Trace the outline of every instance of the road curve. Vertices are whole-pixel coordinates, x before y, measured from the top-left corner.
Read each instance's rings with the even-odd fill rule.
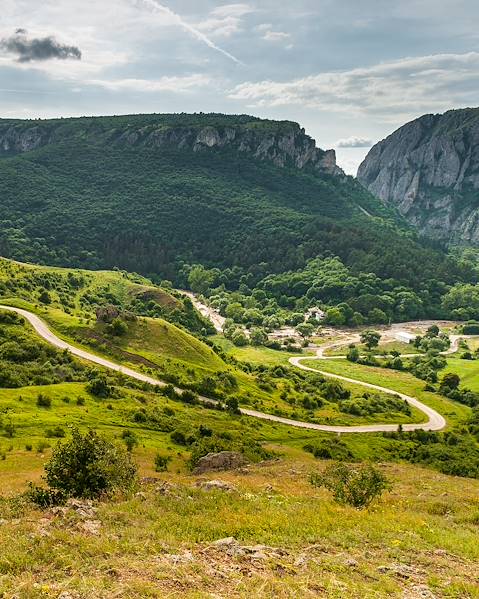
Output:
[[[42,319],[29,311],[19,308],[0,305],[0,309],[16,313],[24,317],[32,326],[40,337],[55,347],[68,350],[71,354],[88,361],[146,383],[157,386],[165,386],[167,383],[118,364],[72,345],[56,336]],[[439,413],[414,398],[389,389],[311,368],[301,364],[301,360],[314,358],[292,357],[289,362],[301,369],[319,373],[324,376],[345,381],[399,396],[426,414],[429,418],[428,422],[421,424],[403,424],[403,430],[440,430],[446,426],[446,421]],[[305,429],[337,433],[367,433],[393,431],[397,431],[398,425],[390,424],[363,425],[357,426],[344,426],[322,425],[314,423],[298,421],[241,407],[241,413],[245,415],[260,419]],[[212,399],[200,396],[200,401],[212,403]],[[318,355],[317,359],[321,359]]]

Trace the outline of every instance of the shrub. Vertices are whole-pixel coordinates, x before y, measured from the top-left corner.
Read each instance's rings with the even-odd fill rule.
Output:
[[[38,452],[36,453],[43,453],[44,451],[50,447],[50,445],[48,442],[44,441],[40,441],[37,445],[36,451]]]
[[[329,465],[323,474],[315,474],[311,475],[311,483],[317,487],[324,487],[333,493],[333,496],[337,502],[353,506],[358,509],[362,509],[367,507],[386,490],[391,486],[387,478],[377,469],[370,465],[365,465],[349,466],[343,463]]]
[[[83,434],[77,429],[73,429],[71,439],[56,446],[49,461],[45,467],[46,474],[45,479],[50,488],[62,492],[68,496],[83,498],[97,498],[103,495],[109,495],[116,491],[129,492],[132,488],[136,480],[137,469],[127,452],[104,437],[91,430]]]
[[[167,471],[168,467],[168,463],[170,462],[171,458],[170,456],[165,455],[158,453],[157,453],[154,460],[156,473],[157,472],[163,472]]]
[[[179,445],[187,445],[187,441],[184,433],[183,432],[178,430],[174,430],[170,435],[171,440],[175,443]]]
[[[30,481],[28,490],[25,494],[25,497],[30,501],[40,507],[45,508],[65,504],[67,497],[62,491],[48,489],[35,485]]]
[[[94,378],[87,384],[86,388],[88,392],[97,397],[106,398],[111,395],[111,388],[108,384],[107,378],[103,376],[99,376]]]
[[[119,318],[115,318],[109,327],[109,329],[113,335],[118,336],[123,336],[127,334],[128,330],[128,326],[124,321]]]
[[[135,446],[137,446],[139,443],[138,439],[134,431],[126,430],[122,432],[122,438],[126,446],[128,452],[132,452]]]
[[[65,433],[64,429],[60,426],[57,426],[52,429],[47,429],[46,432],[46,437],[49,438],[61,438],[65,437]]]
[[[41,407],[50,408],[52,403],[51,398],[42,394],[37,395],[36,406]]]

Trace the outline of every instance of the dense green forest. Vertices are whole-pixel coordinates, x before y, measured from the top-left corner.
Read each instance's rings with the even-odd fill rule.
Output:
[[[198,150],[169,143],[155,147],[141,142],[147,134],[171,132],[190,141],[191,128],[216,127],[221,132],[234,128],[238,135],[250,134],[269,136],[279,144],[283,134],[293,131],[295,145],[302,134],[297,124],[218,115],[141,115],[137,116],[34,121],[0,121],[0,136],[38,135],[31,151],[20,153],[11,148],[0,155],[0,178],[2,182],[2,212],[0,216],[0,255],[32,262],[90,268],[118,267],[187,286],[187,265],[198,264],[223,271],[225,288],[234,291],[243,285],[252,290],[258,285],[274,298],[308,296],[310,300],[333,305],[363,294],[382,296],[393,294],[393,299],[376,299],[362,308],[360,298],[350,307],[366,316],[376,308],[388,317],[401,318],[401,301],[396,294],[415,294],[408,299],[419,307],[402,311],[409,317],[439,314],[442,296],[457,282],[475,282],[475,273],[470,263],[457,260],[415,238],[400,219],[382,205],[350,177],[329,175],[312,168],[299,169],[290,164],[281,166],[227,146]],[[312,273],[319,262],[336,256],[343,266],[345,280],[334,286],[316,285]]]

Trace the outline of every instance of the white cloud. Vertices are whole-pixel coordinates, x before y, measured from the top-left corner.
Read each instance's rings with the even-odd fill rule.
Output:
[[[85,82],[90,85],[102,87],[109,90],[114,91],[151,92],[165,92],[184,93],[193,91],[200,87],[209,86],[212,82],[209,77],[199,74],[181,77],[175,76],[167,77],[169,76],[162,77],[156,80],[139,79],[131,78],[112,80],[91,79]]]
[[[216,44],[204,33],[197,28],[191,25],[184,20],[182,16],[172,10],[167,6],[161,4],[155,0],[140,0],[143,4],[151,8],[155,12],[164,15],[173,20],[174,23],[192,35],[199,41],[205,44],[210,48],[222,54],[237,64],[242,64],[240,60]]]
[[[372,140],[362,137],[352,136],[348,138],[339,139],[335,144],[335,147],[342,148],[364,148],[371,147],[373,144]]]
[[[440,111],[457,106],[476,104],[479,90],[479,53],[472,52],[464,54],[441,54],[402,59],[378,64],[370,67],[334,72],[327,72],[285,82],[273,81],[245,82],[236,86],[229,94],[229,98],[245,101],[254,107],[304,106],[328,112],[339,112],[354,115],[371,114],[383,121],[394,122],[430,111]]]
[[[269,30],[264,32],[263,38],[267,41],[275,42],[279,42],[284,41],[290,39],[291,35],[289,33],[278,31],[273,31]]]
[[[200,31],[204,32],[213,37],[229,37],[243,30],[243,16],[256,11],[249,4],[230,4],[217,7],[212,11],[206,19],[196,24],[195,27]]]

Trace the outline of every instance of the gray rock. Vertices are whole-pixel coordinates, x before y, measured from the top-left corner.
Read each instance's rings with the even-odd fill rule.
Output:
[[[202,489],[207,491],[216,490],[231,492],[236,490],[235,486],[225,481],[219,480],[211,480],[207,481],[197,481],[196,486]]]
[[[336,156],[334,150],[324,150],[317,148],[315,140],[305,134],[304,130],[297,123],[285,122],[270,131],[241,124],[222,127],[205,126],[201,127],[168,126],[163,123],[146,127],[136,128],[132,125],[127,125],[123,131],[92,131],[91,135],[101,136],[112,144],[121,145],[152,147],[159,150],[170,147],[198,152],[203,152],[226,147],[240,153],[249,153],[257,159],[272,162],[278,166],[283,167],[290,165],[301,169],[308,168],[330,174],[343,177],[345,173],[336,165]],[[45,129],[40,126],[28,126],[6,122],[0,125],[0,155],[9,155],[28,152],[73,134],[66,128]]]
[[[479,109],[450,110],[444,114],[426,115],[405,125],[372,148],[359,168],[358,179],[364,186],[386,204],[393,205],[413,225],[422,233],[434,238],[475,244],[479,243],[479,208],[477,201],[479,194]]]
[[[195,474],[201,474],[210,471],[232,470],[243,466],[246,462],[245,457],[240,452],[227,451],[223,451],[218,453],[210,453],[200,459],[194,471]]]

